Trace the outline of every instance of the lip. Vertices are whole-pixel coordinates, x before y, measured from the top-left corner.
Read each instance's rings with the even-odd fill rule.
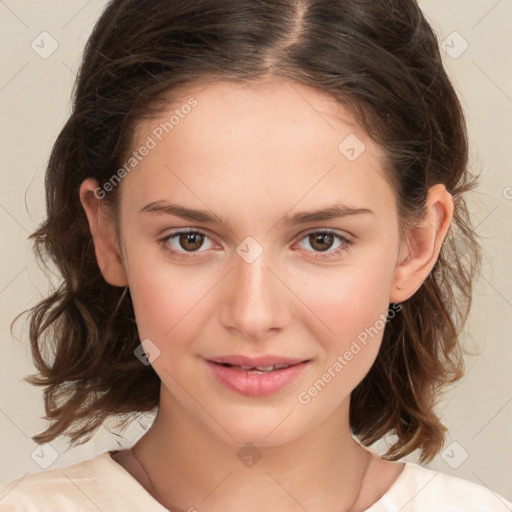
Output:
[[[208,360],[220,364],[225,363],[240,366],[249,366],[254,367],[259,366],[282,365],[294,365],[305,361],[305,359],[290,358],[276,355],[268,355],[256,357],[253,357],[241,355],[231,355],[227,356],[222,356],[209,358]]]
[[[265,356],[256,358],[252,358],[243,356],[228,356],[224,357],[214,358],[206,361],[217,381],[230,390],[246,396],[257,397],[269,396],[278,392],[287,387],[301,375],[311,360],[306,360],[294,359],[276,356]],[[237,366],[248,366],[252,367],[259,366],[284,365],[290,365],[289,367],[259,374],[252,374],[247,371],[221,365],[223,362]]]

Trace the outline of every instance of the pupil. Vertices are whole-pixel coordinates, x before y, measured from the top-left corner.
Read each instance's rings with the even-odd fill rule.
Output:
[[[184,250],[192,250],[199,249],[202,244],[202,235],[199,233],[185,233],[180,236],[180,244]],[[333,237],[329,234],[321,234],[314,234],[310,235],[311,244],[316,250],[323,251],[327,250],[333,242]],[[187,244],[191,244],[191,247],[187,247]],[[327,247],[321,244],[327,244],[329,247]],[[319,247],[317,242],[319,242]]]
[[[329,247],[321,246],[319,247],[315,247],[316,241],[319,240],[324,243],[325,243],[327,239],[327,242],[332,242],[328,245],[330,246],[332,243],[333,238],[332,235],[326,234],[312,234],[311,236],[313,240],[314,241],[310,244],[316,249],[321,251],[329,249]]]
[[[192,250],[200,248],[202,244],[202,235],[199,233],[185,233],[180,236],[180,244],[184,250]],[[187,247],[188,242],[192,244],[192,247]]]

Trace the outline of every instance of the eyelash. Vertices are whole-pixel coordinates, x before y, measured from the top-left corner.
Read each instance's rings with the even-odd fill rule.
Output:
[[[342,253],[348,251],[353,242],[345,237],[334,231],[330,230],[319,230],[306,233],[300,240],[301,241],[311,235],[316,234],[329,235],[342,242],[342,245],[332,252],[315,252],[315,259],[329,259]],[[174,232],[158,240],[159,243],[167,253],[185,259],[195,258],[198,252],[206,252],[204,251],[186,252],[178,251],[171,249],[169,243],[172,239],[184,234],[198,234],[210,238],[205,232],[198,230],[182,230]],[[323,255],[328,253],[328,256]]]

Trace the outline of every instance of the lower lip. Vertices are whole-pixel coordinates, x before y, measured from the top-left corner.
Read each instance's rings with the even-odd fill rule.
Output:
[[[290,366],[290,367],[266,373],[256,374],[252,374],[219,364],[208,361],[207,362],[218,381],[226,387],[231,390],[247,396],[268,396],[281,390],[295,380],[304,370],[308,363],[307,361]]]

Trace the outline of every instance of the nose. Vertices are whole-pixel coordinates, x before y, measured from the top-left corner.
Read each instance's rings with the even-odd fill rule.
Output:
[[[256,341],[274,335],[285,327],[291,317],[291,299],[292,295],[289,289],[284,283],[284,276],[280,276],[280,271],[266,255],[266,251],[253,261],[249,262],[237,254],[234,258],[233,268],[225,278],[229,281],[224,284],[221,299],[221,320],[225,328],[231,331],[234,335]]]

